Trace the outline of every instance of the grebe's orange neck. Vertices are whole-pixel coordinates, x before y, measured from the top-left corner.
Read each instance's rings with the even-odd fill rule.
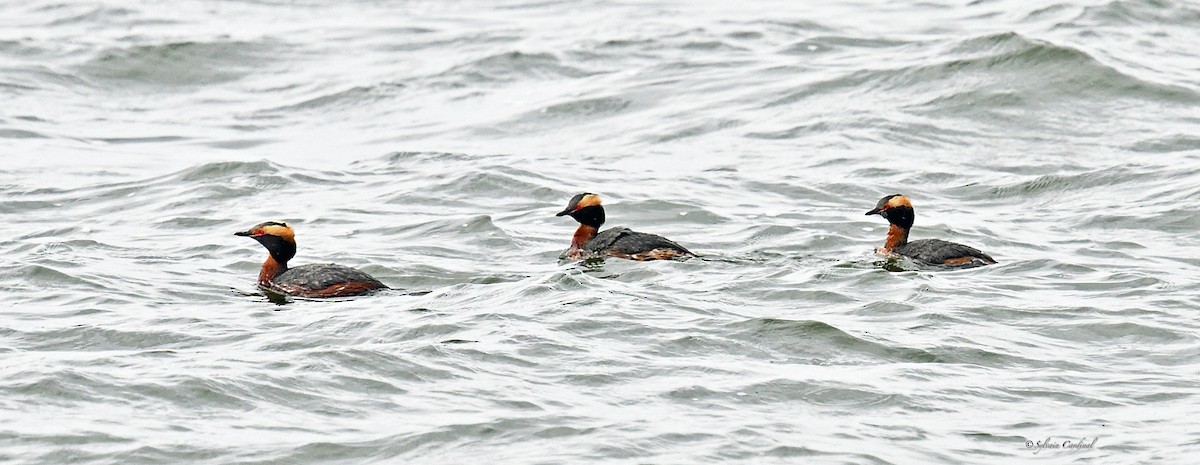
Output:
[[[258,284],[264,286],[270,286],[275,277],[287,270],[286,262],[281,263],[275,260],[274,255],[268,255],[267,259],[263,264],[258,277]]]
[[[571,251],[582,250],[584,245],[597,234],[599,228],[584,224],[580,224],[580,225],[574,234],[571,246]]]
[[[884,248],[890,251],[907,244],[909,229],[895,224],[890,224]]]

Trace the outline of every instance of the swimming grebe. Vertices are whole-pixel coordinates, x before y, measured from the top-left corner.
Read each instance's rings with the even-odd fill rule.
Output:
[[[236,236],[252,237],[268,250],[269,255],[263,265],[258,278],[258,285],[265,290],[294,296],[315,298],[328,297],[339,297],[359,295],[388,287],[369,275],[353,268],[332,264],[313,264],[290,268],[286,265],[296,252],[293,229],[285,223],[277,222],[263,222],[244,232],[235,232]]]
[[[570,247],[565,254],[565,258],[576,259],[597,256],[609,256],[642,261],[647,260],[670,259],[694,257],[695,255],[675,242],[658,235],[636,232],[624,227],[612,228],[599,233],[598,230],[605,221],[605,212],[598,195],[590,193],[582,193],[573,197],[566,208],[555,216],[569,215],[581,224],[575,233]]]
[[[879,214],[888,220],[890,225],[885,244],[882,248],[876,249],[878,253],[886,254],[895,253],[927,264],[972,267],[997,263],[991,257],[977,249],[964,245],[936,239],[926,239],[909,242],[908,235],[915,218],[915,212],[908,198],[900,194],[894,194],[882,198],[872,210],[868,211],[866,215]]]

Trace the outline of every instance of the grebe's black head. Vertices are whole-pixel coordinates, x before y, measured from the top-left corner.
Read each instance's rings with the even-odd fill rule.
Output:
[[[246,231],[236,232],[235,235],[253,238],[265,247],[276,261],[284,264],[296,254],[296,247],[293,229],[285,223],[271,221],[258,224]]]
[[[912,227],[915,217],[915,213],[912,205],[908,198],[900,194],[893,194],[882,198],[877,204],[875,208],[867,212],[866,215],[878,214],[887,219],[890,223],[907,229]]]
[[[569,215],[580,223],[598,228],[605,222],[605,213],[600,199],[597,194],[587,193],[582,193],[573,197],[566,208],[555,216]]]

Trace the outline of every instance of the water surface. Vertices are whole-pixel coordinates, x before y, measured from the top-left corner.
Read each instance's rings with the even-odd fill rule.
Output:
[[[269,463],[793,463],[901,464],[1013,462],[1183,463],[1200,453],[1198,229],[1200,225],[1200,56],[1200,7],[1175,1],[765,2],[655,2],[8,2],[0,26],[0,297],[0,459],[26,464]],[[363,298],[273,305],[253,287],[263,248],[231,233],[265,220],[288,221],[298,232],[297,264],[335,262],[363,269],[400,290]],[[599,193],[607,204],[609,224],[666,235],[703,256],[686,262],[576,264],[557,260],[576,224],[553,215],[582,190]],[[862,215],[882,196],[900,192],[916,204],[915,238],[944,238],[981,248],[1000,265],[950,272],[898,271],[873,253],[887,230],[882,219]],[[1046,441],[1096,441],[1090,450],[1029,449]]]

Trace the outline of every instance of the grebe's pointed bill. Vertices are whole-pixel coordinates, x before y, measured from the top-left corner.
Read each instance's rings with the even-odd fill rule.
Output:
[[[254,226],[247,230],[233,233],[236,236],[258,238],[265,236],[277,236],[294,243],[294,233],[291,227],[285,223],[281,222],[268,221]]]
[[[597,206],[601,205],[600,198],[595,194],[585,192],[574,196],[569,202],[566,208],[554,216],[562,216],[569,215],[584,208],[591,206]]]
[[[911,208],[911,204],[905,196],[901,194],[893,194],[884,197],[879,200],[875,208],[865,213],[866,216],[878,214],[882,216],[884,212],[890,208],[895,207],[906,206]]]

